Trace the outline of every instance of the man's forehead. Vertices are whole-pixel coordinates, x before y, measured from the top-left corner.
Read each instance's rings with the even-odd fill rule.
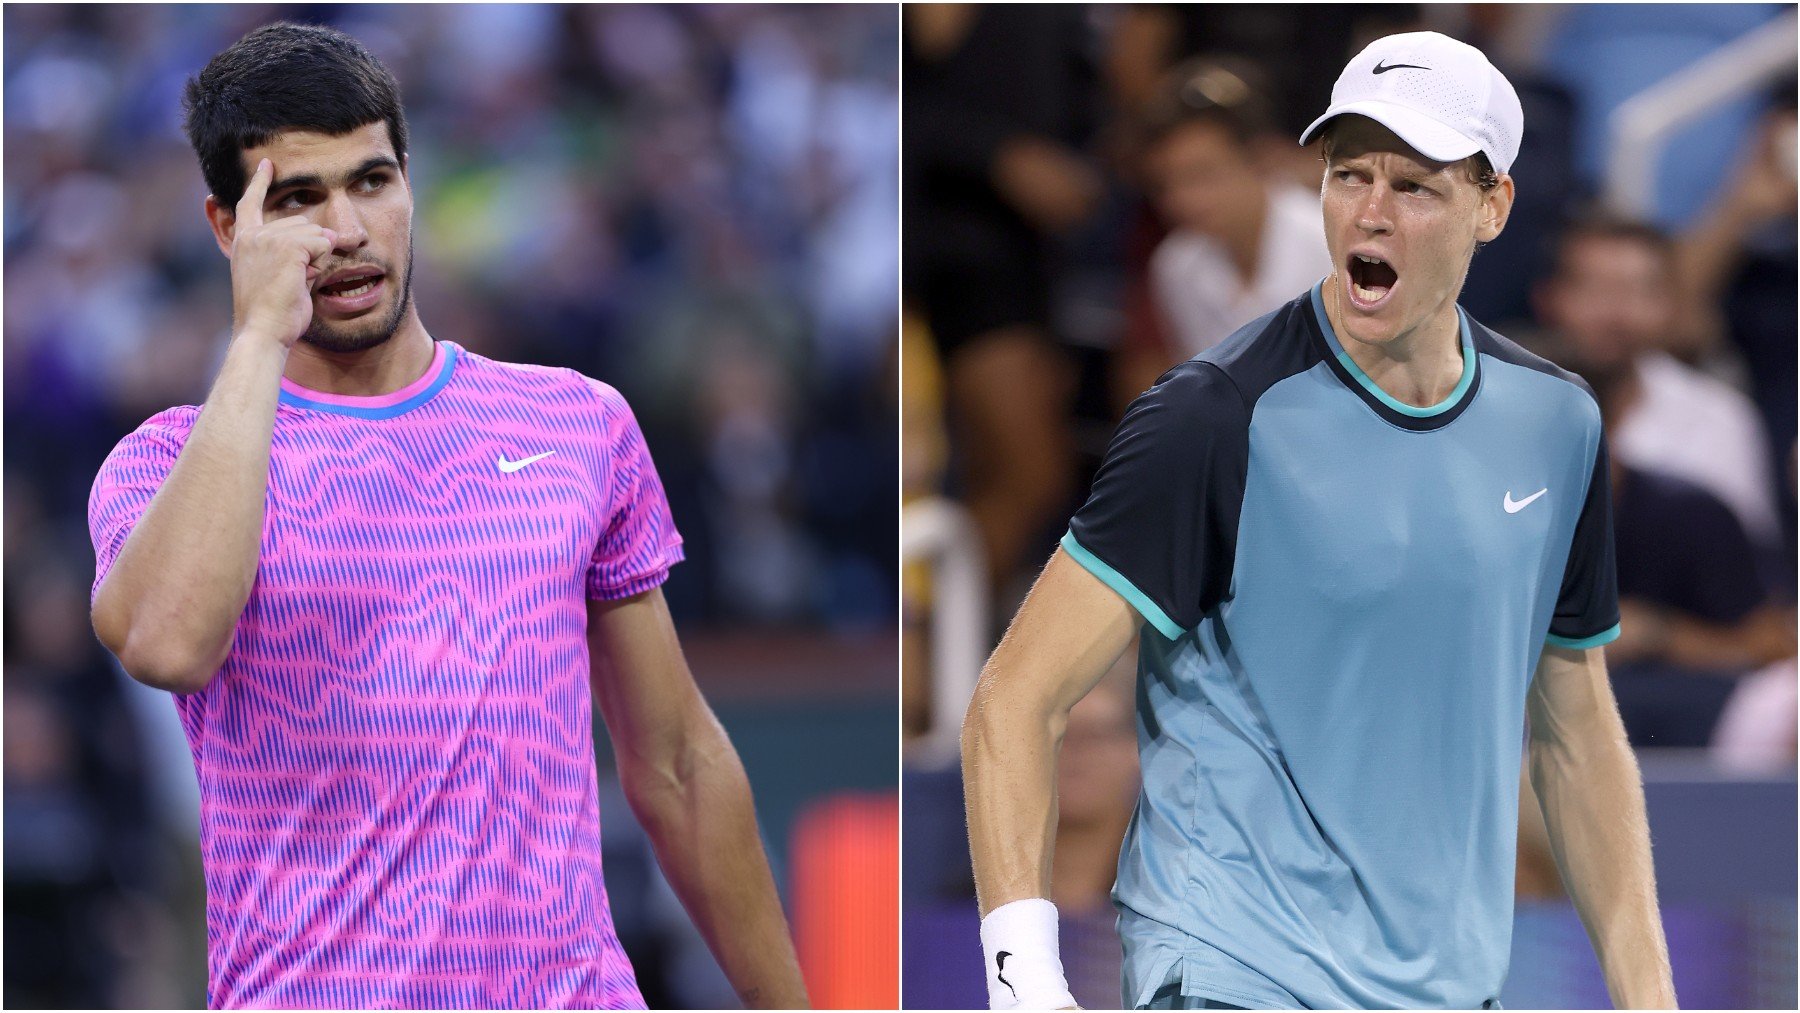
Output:
[[[1447,169],[1457,163],[1433,160],[1414,149],[1389,128],[1370,118],[1353,115],[1340,116],[1331,126],[1332,156],[1338,160],[1384,154],[1395,155],[1414,163],[1424,171],[1433,172]]]
[[[332,134],[304,128],[285,129],[276,132],[261,144],[243,149],[240,158],[247,172],[252,171],[259,160],[266,157],[274,163],[278,175],[290,175],[300,172],[323,172],[335,167],[344,169],[361,164],[374,157],[397,159],[385,121],[376,121],[342,134]]]

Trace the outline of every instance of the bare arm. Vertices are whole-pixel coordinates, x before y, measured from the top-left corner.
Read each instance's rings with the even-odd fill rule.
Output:
[[[312,261],[331,253],[335,234],[297,217],[263,224],[263,204],[274,167],[264,159],[234,213],[221,211],[210,197],[209,209],[221,247],[233,261],[234,336],[218,377],[176,463],[130,535],[95,595],[92,617],[97,636],[134,678],[154,687],[182,693],[202,690],[229,653],[236,626],[252,588],[259,555],[272,432],[280,381],[291,346],[310,322]]]
[[[1142,620],[1120,596],[1059,549],[1052,557],[982,673],[963,728],[962,758],[972,856],[981,914],[1016,900],[1049,897],[1053,838],[1057,818],[1055,761],[1070,709],[1098,682],[1139,629]]]
[[[1676,1004],[1666,944],[1660,920],[1641,779],[1611,692],[1601,649],[1575,650],[1546,646],[1528,697],[1530,775],[1544,814],[1551,850],[1566,887],[1588,932],[1616,1008],[1674,1009]]]
[[[792,941],[757,830],[749,784],[737,753],[692,681],[660,589],[618,601],[589,603],[589,631],[594,693],[614,745],[620,776],[628,801],[650,837],[660,866],[743,1002],[753,1008],[806,1008],[807,1001]]]

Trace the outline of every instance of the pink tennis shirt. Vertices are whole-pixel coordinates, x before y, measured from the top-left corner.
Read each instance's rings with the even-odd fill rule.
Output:
[[[631,410],[616,390],[572,371],[506,364],[440,342],[426,375],[395,394],[372,398],[326,395],[283,381],[275,420],[259,569],[227,660],[203,692],[175,698],[199,778],[211,1007],[643,1008],[632,970],[615,934],[604,888],[591,717],[586,600],[622,598],[657,587],[683,554],[664,493]],[[92,491],[88,520],[98,562],[96,589],[180,453],[200,410],[189,405],[159,413],[122,441],[104,463]]]

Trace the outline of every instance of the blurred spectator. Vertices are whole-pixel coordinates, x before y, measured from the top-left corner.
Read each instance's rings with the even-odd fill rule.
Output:
[[[1083,61],[1084,18],[1080,9],[932,4],[904,7],[905,153],[908,185],[905,214],[906,290],[921,309],[943,364],[948,417],[958,438],[959,482],[985,542],[993,581],[1004,588],[1022,565],[1034,565],[1049,551],[1074,488],[1069,366],[1051,338],[1051,301],[1057,240],[1089,215],[1099,196],[1100,182],[1080,150],[1094,99]]]
[[[1742,356],[1748,388],[1760,411],[1779,468],[1794,446],[1796,433],[1796,393],[1800,388],[1794,337],[1800,325],[1794,294],[1794,279],[1800,271],[1800,251],[1796,239],[1796,141],[1795,82],[1790,78],[1777,93],[1777,109],[1765,118],[1725,195],[1679,238],[1678,272],[1686,302],[1679,355],[1717,359],[1733,350]],[[1789,559],[1794,545],[1794,499],[1788,495],[1780,512],[1787,529]]]
[[[1319,187],[1320,167],[1316,150],[1294,143],[1313,118],[1328,106],[1335,75],[1318,69],[1338,67],[1375,37],[1414,29],[1428,5],[1370,3],[1308,6],[1305,18],[1297,17],[1292,6],[1281,4],[1189,4],[1143,3],[1122,7],[1108,42],[1105,59],[1106,81],[1117,115],[1127,121],[1138,119],[1158,101],[1172,70],[1186,61],[1209,54],[1228,54],[1261,69],[1272,129],[1283,140],[1261,152],[1272,174],[1313,191]]]
[[[1725,330],[1719,313],[1732,276],[1751,251],[1767,241],[1766,233],[1784,232],[1791,241],[1797,201],[1795,112],[1792,108],[1767,114],[1749,140],[1736,172],[1720,199],[1680,235],[1676,249],[1679,287],[1685,302],[1681,350],[1694,354],[1712,350]]]
[[[1704,490],[1678,478],[1632,469],[1615,461],[1613,485],[1622,635],[1607,651],[1615,689],[1628,731],[1635,745],[1704,747],[1733,687],[1732,679],[1753,668],[1794,655],[1794,610],[1771,604],[1759,578],[1751,547],[1730,511]]]
[[[125,681],[92,639],[85,599],[94,564],[84,537],[87,490],[111,445],[157,410],[203,399],[228,335],[230,274],[200,214],[206,188],[180,128],[180,87],[214,52],[269,20],[327,20],[361,38],[401,79],[413,139],[408,168],[418,196],[416,281],[432,333],[500,359],[576,368],[623,390],[644,426],[690,552],[666,591],[689,645],[727,627],[848,635],[892,625],[897,575],[890,518],[897,491],[893,369],[898,272],[896,14],[884,7],[86,5],[5,8],[5,169],[6,769],[7,1005],[180,1006],[200,1001],[204,963],[192,819],[166,815],[195,776],[168,700]],[[667,946],[651,946],[643,987],[676,1003],[716,1003]],[[869,694],[891,693],[891,672],[879,668],[846,676]],[[656,927],[618,925],[653,941]]]
[[[1729,506],[1740,524],[1763,552],[1772,550],[1780,536],[1775,513],[1768,449],[1760,421],[1748,398],[1729,385],[1676,360],[1663,349],[1678,306],[1674,255],[1668,239],[1652,226],[1591,217],[1569,224],[1562,234],[1553,261],[1553,273],[1540,285],[1534,302],[1540,321],[1551,330],[1551,357],[1585,376],[1596,389],[1606,388],[1611,446],[1618,462],[1687,479]]]
[[[1314,116],[1328,106],[1335,72],[1318,68],[1336,68],[1375,37],[1411,29],[1420,14],[1420,4],[1365,4],[1322,7],[1301,19],[1288,4],[1197,5],[1146,3],[1129,5],[1122,13],[1110,42],[1106,67],[1113,95],[1127,113],[1140,111],[1156,101],[1170,68],[1204,53],[1228,53],[1272,69],[1268,100],[1275,111],[1275,129],[1296,139]]]
[[[1148,119],[1143,138],[1144,175],[1151,197],[1170,231],[1151,255],[1148,278],[1165,343],[1126,343],[1118,369],[1123,400],[1127,403],[1172,365],[1212,347],[1246,323],[1286,303],[1331,272],[1317,194],[1268,174],[1256,153],[1276,137],[1265,97],[1267,86],[1259,70],[1239,59],[1201,59],[1178,67]]]
[[[1755,552],[1738,519],[1714,494],[1682,478],[1628,465],[1617,454],[1609,458],[1622,636],[1607,648],[1609,670],[1625,727],[1634,746],[1706,746],[1737,677],[1748,671],[1795,655],[1794,609],[1773,604]],[[1609,432],[1614,432],[1631,395],[1627,374],[1592,369],[1588,374]]]

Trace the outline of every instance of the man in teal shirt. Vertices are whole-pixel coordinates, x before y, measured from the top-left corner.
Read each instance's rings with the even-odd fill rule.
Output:
[[[1619,634],[1606,456],[1598,408],[1585,383],[1468,318],[1455,303],[1476,247],[1500,235],[1511,207],[1522,116],[1514,90],[1477,50],[1431,32],[1379,39],[1344,68],[1330,106],[1301,140],[1324,136],[1323,221],[1334,272],[1308,292],[1168,373],[1127,411],[1086,502],[986,670],[964,730],[964,766],[991,1000],[997,1009],[1072,1005],[1063,986],[1048,890],[1054,754],[1068,710],[1135,634],[1140,634],[1139,732],[1144,788],[1122,852],[1117,886],[1127,1007],[1496,1008],[1509,957],[1519,769],[1525,746],[1562,872],[1620,1006],[1659,1007],[1675,1000],[1655,900],[1640,782],[1613,704],[1600,647]]]

